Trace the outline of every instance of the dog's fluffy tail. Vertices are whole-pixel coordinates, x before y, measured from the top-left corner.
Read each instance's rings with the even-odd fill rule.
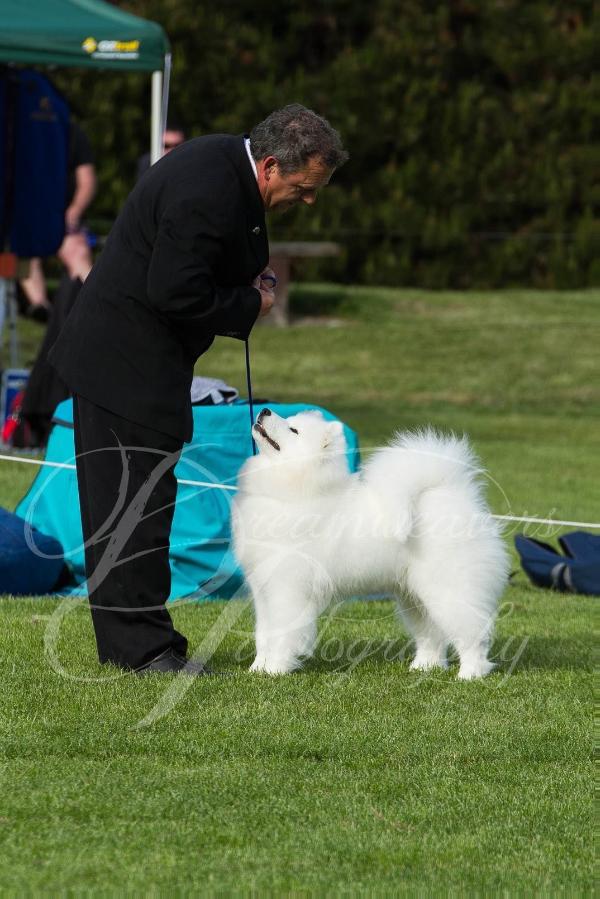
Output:
[[[408,493],[417,494],[432,487],[448,484],[470,484],[477,481],[483,471],[465,436],[459,437],[454,434],[441,434],[430,428],[422,430],[396,433],[389,446],[380,450],[373,455],[365,467],[370,482],[373,476],[385,476],[390,487],[390,476],[397,483],[406,485]]]
[[[397,432],[388,449],[400,452],[402,466],[407,472],[415,489],[419,492],[430,487],[461,483],[467,485],[477,481],[484,472],[465,435],[459,437],[453,433],[443,434],[429,428],[412,432]]]
[[[363,476],[365,483],[384,498],[391,516],[401,515],[402,522],[398,528],[398,537],[403,530],[406,535],[412,526],[417,502],[424,492],[436,488],[458,489],[478,507],[485,509],[480,482],[483,471],[465,436],[459,437],[454,434],[441,434],[432,428],[410,432],[398,432],[388,446],[376,452],[366,463]]]

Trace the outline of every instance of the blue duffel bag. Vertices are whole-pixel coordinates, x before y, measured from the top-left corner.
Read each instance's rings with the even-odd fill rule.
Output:
[[[33,528],[22,518],[0,507],[0,594],[25,595],[38,595],[52,592],[56,586],[63,569],[64,561],[62,545],[55,539]]]
[[[523,569],[534,584],[564,592],[569,592],[587,595],[600,595],[600,536],[581,531],[575,531],[559,537],[558,541],[565,554],[563,555],[548,544],[523,535],[516,535],[515,545],[520,557]]]

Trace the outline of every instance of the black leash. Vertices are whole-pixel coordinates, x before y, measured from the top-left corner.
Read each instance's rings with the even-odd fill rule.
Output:
[[[251,375],[250,365],[249,342],[248,337],[245,341],[245,350],[246,368],[247,384],[249,407],[251,429],[250,431],[251,435],[253,455],[257,454],[256,444],[252,433],[252,429],[254,422],[254,414],[253,399]]]
[[[253,455],[257,454],[256,444],[253,436],[252,429],[254,422],[254,417],[253,398],[250,366],[249,339],[245,338],[245,353],[246,365],[247,385],[250,417],[251,429],[251,435]],[[266,282],[270,282],[273,291],[277,284],[277,278],[272,274],[263,273],[261,276],[261,281]]]

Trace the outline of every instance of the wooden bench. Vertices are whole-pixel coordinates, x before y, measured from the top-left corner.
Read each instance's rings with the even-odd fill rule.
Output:
[[[340,254],[341,248],[339,244],[331,242],[314,242],[292,241],[290,242],[275,242],[270,244],[270,265],[275,272],[278,281],[276,289],[276,302],[271,313],[264,321],[283,327],[287,326],[289,322],[289,308],[288,310],[290,276],[292,260],[304,258],[314,258],[335,257]]]

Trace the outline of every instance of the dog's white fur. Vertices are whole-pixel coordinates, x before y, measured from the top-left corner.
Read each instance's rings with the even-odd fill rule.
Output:
[[[260,416],[253,430],[261,453],[247,461],[241,471],[233,513],[234,549],[252,592],[256,618],[256,657],[251,669],[277,674],[293,671],[314,650],[317,616],[335,599],[373,592],[396,595],[402,618],[416,642],[415,670],[446,666],[447,646],[452,643],[460,658],[459,678],[469,679],[485,675],[493,667],[487,657],[499,597],[507,580],[508,562],[499,527],[491,517],[482,493],[480,468],[465,438],[441,435],[431,430],[397,435],[389,446],[373,453],[359,474],[349,474],[342,424],[325,420],[319,412],[304,412],[285,420],[268,410]]]

